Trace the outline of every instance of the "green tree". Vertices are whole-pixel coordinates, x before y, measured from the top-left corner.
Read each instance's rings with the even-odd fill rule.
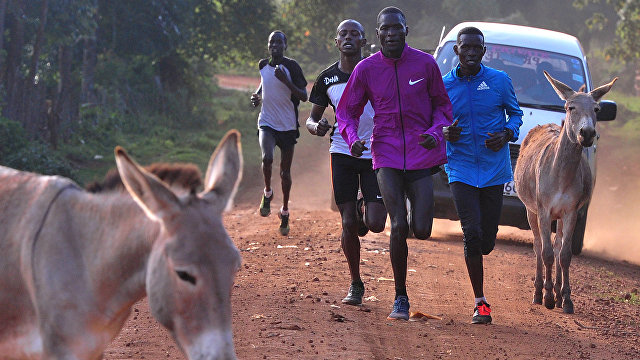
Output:
[[[636,96],[640,96],[640,1],[634,0],[606,0],[606,4],[613,8],[616,14],[615,31],[615,37],[613,41],[609,41],[605,53],[609,57],[621,60],[628,65],[629,70],[635,71],[634,86]],[[606,16],[601,12],[596,12],[587,21],[588,28],[598,31],[609,25],[610,18]],[[575,0],[576,7],[585,7],[592,3],[600,3],[600,0]]]
[[[266,38],[271,29],[276,10],[273,1],[232,0],[203,0],[196,6],[192,28],[193,35],[188,42],[182,46],[181,50],[189,56],[218,62],[222,66],[235,66],[251,62],[263,53],[266,42]]]
[[[288,48],[287,52],[301,63],[306,71],[314,73],[330,64],[335,59],[334,43],[335,33],[338,23],[345,18],[347,10],[354,8],[353,3],[337,0],[293,0],[281,4],[280,17],[274,20],[274,25],[284,31],[287,35]],[[267,34],[262,34],[262,40],[263,52],[266,51]]]

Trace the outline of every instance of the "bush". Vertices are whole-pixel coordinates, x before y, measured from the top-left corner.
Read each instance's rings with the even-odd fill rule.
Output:
[[[34,141],[29,144],[21,148],[17,151],[7,156],[5,165],[20,170],[34,172],[47,175],[61,175],[75,180],[75,172],[69,162],[53,151],[45,144],[38,141]]]
[[[23,128],[20,123],[1,117],[0,118],[0,164],[7,164],[6,159],[11,155],[16,153],[26,146],[28,142]]]

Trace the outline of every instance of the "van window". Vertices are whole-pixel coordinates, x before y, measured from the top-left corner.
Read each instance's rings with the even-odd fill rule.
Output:
[[[561,81],[577,91],[585,82],[585,72],[581,61],[577,58],[566,55],[534,49],[486,43],[487,51],[483,59],[484,65],[506,72],[512,80],[519,103],[535,105],[552,105],[563,106],[565,102],[560,99],[544,76],[542,71],[545,70],[554,78]],[[438,52],[436,56],[440,72],[444,75],[458,65],[458,59],[453,50],[454,42],[447,42]]]

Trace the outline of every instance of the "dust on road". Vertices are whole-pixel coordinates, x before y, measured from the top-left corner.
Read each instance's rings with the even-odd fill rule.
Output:
[[[257,212],[261,188],[261,173],[246,173],[236,206],[224,219],[228,232],[243,254],[243,267],[237,277],[232,300],[235,345],[239,359],[467,359],[476,358],[499,359],[640,359],[640,305],[637,298],[640,285],[640,267],[632,264],[604,260],[590,255],[574,257],[571,267],[572,296],[577,310],[573,315],[531,304],[535,261],[530,242],[530,232],[501,227],[495,252],[486,257],[486,293],[492,305],[494,324],[489,326],[470,325],[473,294],[465,270],[459,223],[435,219],[433,238],[426,241],[409,239],[409,255],[408,290],[412,309],[440,316],[444,319],[413,322],[392,322],[385,320],[391,308],[394,293],[389,259],[387,234],[369,234],[362,239],[361,272],[366,285],[365,304],[360,307],[345,306],[339,302],[348,288],[349,276],[346,262],[340,248],[340,218],[338,213],[328,210],[330,189],[327,139],[312,137],[304,132],[294,158],[291,231],[288,237],[278,235],[278,217],[261,218]],[[105,359],[139,358],[156,359],[184,359],[167,332],[149,315],[147,302],[139,302],[120,335],[105,354]],[[611,229],[621,222],[600,225]],[[595,197],[590,222],[597,205]],[[602,176],[597,184],[608,182]],[[612,194],[600,191],[606,199]]]

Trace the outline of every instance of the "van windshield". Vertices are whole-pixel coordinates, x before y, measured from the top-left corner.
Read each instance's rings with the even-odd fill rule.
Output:
[[[530,106],[553,107],[560,106],[561,110],[565,103],[560,99],[544,76],[543,70],[547,71],[552,77],[566,84],[576,91],[585,83],[585,75],[582,62],[577,58],[566,55],[534,49],[486,43],[487,50],[482,61],[484,65],[506,72],[511,78],[519,102]],[[445,74],[458,65],[459,61],[453,50],[454,42],[448,42],[437,52],[437,61],[441,74]]]

